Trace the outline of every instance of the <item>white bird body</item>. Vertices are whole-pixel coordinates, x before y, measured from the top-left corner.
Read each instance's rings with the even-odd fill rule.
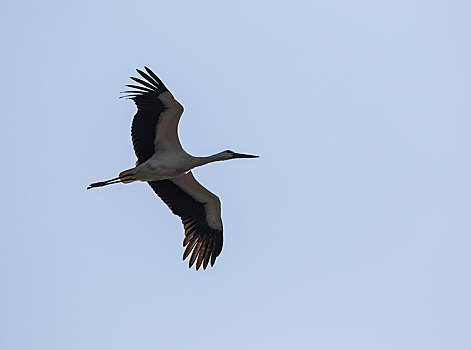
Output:
[[[223,228],[221,216],[221,204],[219,198],[204,187],[194,177],[190,169],[213,162],[239,158],[256,158],[257,156],[237,153],[228,150],[206,157],[193,157],[183,150],[178,137],[178,124],[183,111],[182,105],[175,99],[162,82],[151,70],[145,67],[146,72],[136,69],[145,80],[138,78],[130,77],[142,85],[125,85],[134,89],[124,93],[130,93],[126,97],[134,101],[138,109],[133,121],[131,131],[134,150],[138,159],[135,167],[121,172],[117,178],[91,184],[88,188],[100,187],[116,183],[131,183],[137,181],[147,181],[154,191],[167,205],[174,214],[180,217],[185,229],[185,237],[183,243],[186,248],[183,255],[183,260],[191,254],[189,262],[190,268],[196,261],[196,270],[202,265],[204,270],[211,261],[211,267],[222,250],[223,240]]]
[[[190,155],[183,150],[179,151],[162,151],[155,153],[151,158],[131,169],[122,172],[118,175],[123,183],[130,183],[136,181],[153,181],[171,179],[181,176],[187,173],[193,168],[207,164],[211,162],[227,160],[229,157],[225,152],[221,152],[212,156],[206,157],[195,157]],[[129,176],[129,180],[125,179]]]
[[[155,181],[169,179],[181,176],[188,172],[192,168],[191,165],[192,157],[185,152],[179,151],[181,152],[163,152],[155,153],[151,158],[131,169],[121,172],[119,176],[125,184],[136,181]],[[126,177],[130,177],[130,180],[126,180]]]

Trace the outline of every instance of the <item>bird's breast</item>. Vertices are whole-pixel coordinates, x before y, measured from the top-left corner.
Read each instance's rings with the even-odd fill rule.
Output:
[[[156,155],[136,168],[139,179],[143,181],[148,181],[168,179],[178,177],[188,172],[191,168],[189,160],[179,154],[165,154],[161,155]]]

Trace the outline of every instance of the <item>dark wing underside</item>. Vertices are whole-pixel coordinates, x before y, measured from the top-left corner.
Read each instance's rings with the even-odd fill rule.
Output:
[[[179,103],[175,101],[171,94],[162,99],[158,97],[168,90],[159,78],[149,68],[145,67],[146,72],[136,69],[143,79],[132,77],[130,78],[141,85],[125,85],[135,90],[123,91],[128,95],[122,96],[134,101],[138,110],[133,120],[131,131],[133,145],[138,161],[135,165],[143,163],[153,156],[156,149],[182,149],[177,134],[178,122],[183,109]],[[209,262],[213,265],[222,248],[223,242],[222,223],[219,230],[208,226],[206,211],[208,206],[215,208],[220,222],[220,208],[219,199],[198,183],[190,173],[185,175],[186,183],[198,192],[201,200],[197,200],[190,195],[177,184],[171,180],[153,181],[148,182],[157,195],[164,201],[174,214],[180,217],[183,223],[185,231],[185,237],[183,244],[186,248],[183,256],[184,260],[191,254],[189,262],[190,268],[196,261],[196,270],[202,265],[205,270]],[[157,141],[159,145],[155,145]]]
[[[223,230],[211,228],[207,223],[205,204],[197,201],[171,180],[162,180],[160,181],[150,181],[148,182],[157,195],[161,198],[174,214],[180,217],[184,226],[185,232],[185,237],[183,243],[186,248],[183,255],[183,261],[192,252],[189,262],[189,268],[196,262],[196,270],[202,265],[205,270],[210,261],[212,267],[216,259],[222,250],[223,242]]]
[[[142,85],[125,85],[135,90],[123,91],[128,95],[122,96],[134,101],[138,110],[133,119],[131,131],[132,140],[135,153],[138,159],[138,163],[142,163],[149,159],[154,154],[155,150],[154,144],[156,136],[156,127],[160,117],[165,110],[165,106],[158,97],[160,94],[168,90],[162,82],[149,68],[145,67],[146,73],[138,69],[136,70],[145,80],[139,78],[131,77],[131,79]]]

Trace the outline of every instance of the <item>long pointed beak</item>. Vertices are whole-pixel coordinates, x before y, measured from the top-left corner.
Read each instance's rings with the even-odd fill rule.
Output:
[[[260,156],[254,155],[244,154],[238,153],[234,153],[233,156],[233,158],[257,158]]]

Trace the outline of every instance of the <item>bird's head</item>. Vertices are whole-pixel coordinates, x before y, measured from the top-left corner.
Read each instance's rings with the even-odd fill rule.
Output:
[[[225,159],[230,160],[228,159],[246,158],[257,158],[260,156],[255,155],[251,155],[247,154],[237,153],[230,150],[226,150],[226,151],[221,152]]]

